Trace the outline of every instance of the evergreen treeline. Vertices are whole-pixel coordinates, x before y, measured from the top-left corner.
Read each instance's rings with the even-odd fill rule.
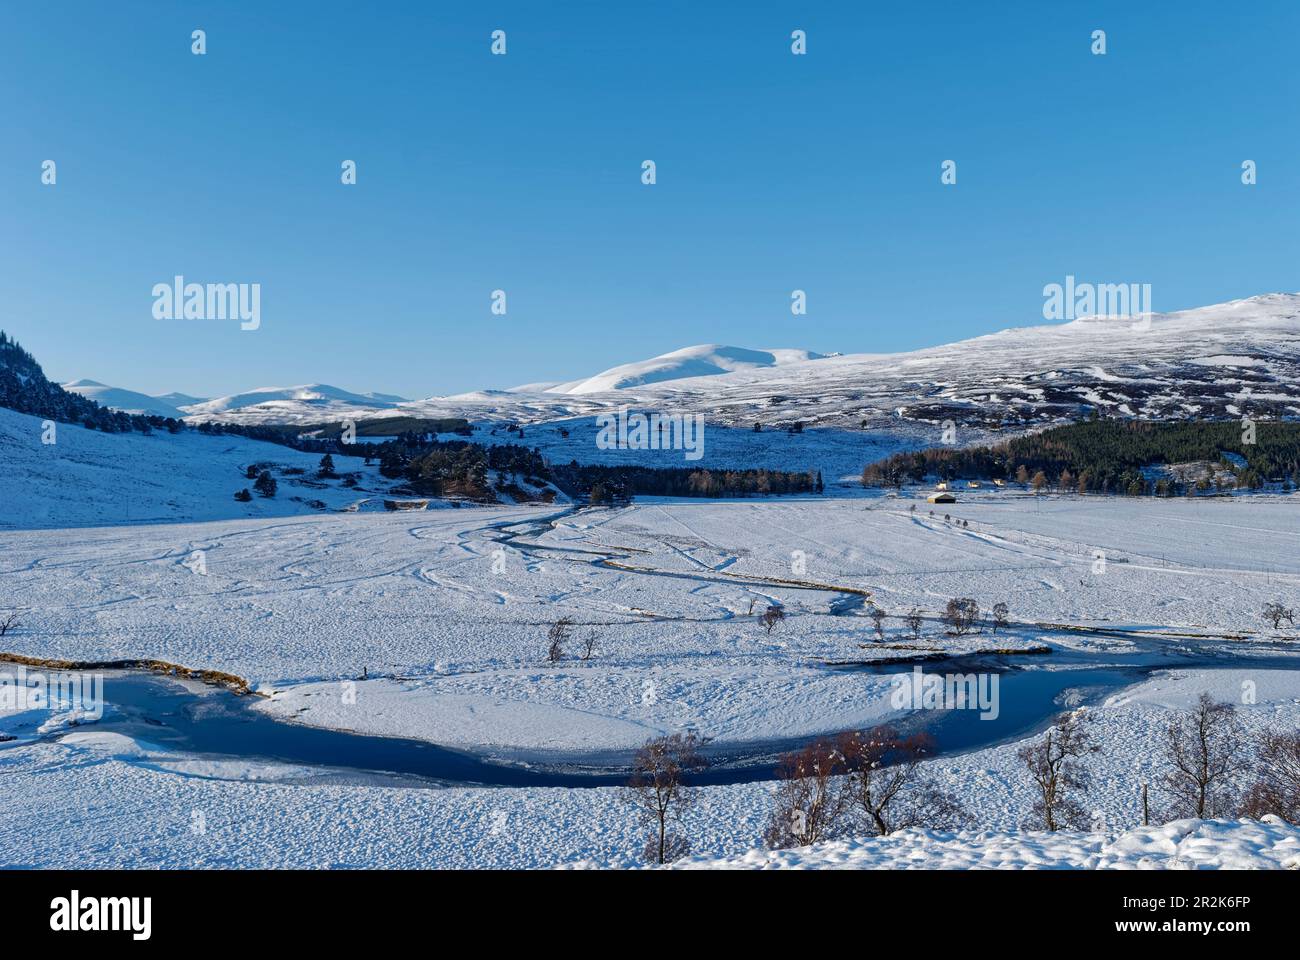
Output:
[[[511,444],[486,446],[463,441],[433,441],[415,445],[399,440],[377,445],[381,474],[394,479],[404,477],[415,492],[429,496],[459,496],[492,502],[496,497],[489,481],[489,471],[494,471],[516,500],[528,496],[518,481],[540,488],[550,479],[550,471],[538,450]]]
[[[0,330],[0,406],[22,413],[64,423],[77,423],[91,429],[98,429],[108,433],[137,431],[148,434],[155,429],[166,429],[174,434],[184,427],[180,420],[153,415],[139,415],[113,411],[48,380],[36,359],[4,332]]]
[[[935,477],[942,479],[1000,479],[1088,492],[1135,494],[1188,492],[1175,480],[1149,481],[1142,473],[1144,467],[1206,461],[1234,472],[1237,486],[1258,490],[1268,481],[1300,486],[1300,423],[1272,422],[1254,424],[1252,444],[1248,426],[1236,421],[1195,422],[1191,421],[1163,422],[1093,419],[992,445],[960,449],[947,447],[897,454],[865,467],[862,478],[864,485],[893,485]],[[1196,487],[1205,491],[1213,485],[1203,478]]]
[[[819,471],[798,472],[761,469],[727,470],[695,468],[659,468],[635,466],[581,465],[574,461],[566,466],[553,467],[554,483],[571,496],[585,497],[594,503],[627,501],[638,495],[681,497],[736,497],[824,492],[824,485]]]
[[[598,503],[627,502],[637,495],[685,497],[735,497],[824,492],[823,479],[819,471],[799,472],[758,469],[728,470],[590,465],[549,466],[538,449],[515,444],[480,444],[463,440],[440,440],[428,433],[408,432],[379,443],[358,441],[345,446],[337,437],[297,436],[295,427],[203,423],[197,429],[204,432],[232,433],[286,445],[308,452],[343,454],[378,461],[383,477],[406,481],[412,492],[425,496],[457,496],[492,502],[498,492],[506,492],[516,499],[546,499],[546,495],[530,490],[551,482],[572,497]],[[499,474],[496,492],[489,482],[489,470]]]

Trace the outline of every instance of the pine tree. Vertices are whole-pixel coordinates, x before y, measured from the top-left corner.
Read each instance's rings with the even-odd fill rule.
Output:
[[[277,482],[272,476],[268,470],[263,470],[258,477],[254,485],[254,489],[264,498],[271,498],[275,497],[277,490]]]

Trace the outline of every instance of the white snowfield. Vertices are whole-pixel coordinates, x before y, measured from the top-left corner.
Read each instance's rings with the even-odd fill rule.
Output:
[[[6,792],[0,815],[0,866],[123,867],[439,868],[638,867],[645,833],[621,789],[415,789],[322,782],[320,771],[255,762],[215,761],[170,754],[144,743],[82,727],[60,739],[0,745]],[[1150,777],[1170,708],[1148,700],[1188,706],[1203,686],[1222,693],[1238,687],[1240,671],[1190,671],[1182,679],[1162,676],[1137,688],[1131,698],[1093,710],[1100,751],[1087,761],[1095,784],[1086,799],[1099,827],[1091,833],[1044,833],[1020,829],[1032,801],[1029,781],[1014,758],[1016,743],[929,762],[926,769],[957,794],[983,827],[953,834],[913,830],[882,839],[847,839],[800,850],[773,852],[763,849],[762,834],[773,803],[771,783],[701,788],[681,827],[695,854],[686,867],[772,867],[1005,868],[1102,867],[1154,869],[1300,868],[1300,830],[1273,822],[1175,822],[1142,829],[1136,785]],[[1241,711],[1250,725],[1300,724],[1300,687],[1292,670],[1261,683],[1258,703]],[[1153,808],[1162,800],[1153,786]]]
[[[324,488],[308,486],[321,457],[298,452],[286,447],[228,435],[210,436],[189,430],[174,436],[159,430],[148,436],[138,433],[107,434],[72,424],[55,424],[52,444],[42,442],[47,430],[43,419],[0,408],[0,529],[67,528],[91,525],[143,524],[224,519],[284,517],[314,512],[304,501],[317,499],[336,509],[362,499],[367,494],[334,486]],[[243,473],[249,464],[266,461],[307,471],[302,479],[279,477],[280,489],[275,500],[256,496],[246,505],[233,500],[235,492],[254,485]],[[338,471],[362,470],[378,481],[376,467],[364,468],[361,458],[335,457]],[[116,536],[133,540],[136,531],[119,529]]]
[[[276,501],[233,502],[248,463],[266,460],[312,471],[318,458],[234,437],[109,435],[61,425],[56,445],[40,444],[41,421],[0,410],[0,611],[20,614],[0,651],[87,661],[151,658],[242,675],[267,695],[256,707],[294,723],[421,739],[501,760],[560,764],[628,750],[656,735],[695,728],[718,748],[868,726],[895,715],[886,675],[831,666],[844,661],[1047,646],[1055,652],[1022,659],[1042,673],[1069,655],[1103,667],[1141,642],[1187,651],[1210,645],[1239,657],[1228,667],[1167,669],[1084,710],[1099,745],[1086,804],[1098,823],[1096,839],[1024,835],[1032,794],[1011,743],[935,758],[927,768],[967,805],[980,830],[915,841],[931,865],[1132,864],[1292,866],[1287,829],[1277,824],[1194,824],[1183,834],[1138,832],[1142,782],[1160,810],[1161,737],[1174,709],[1185,709],[1203,689],[1237,704],[1250,731],[1300,727],[1300,673],[1278,665],[1295,650],[1294,629],[1266,630],[1258,615],[1264,603],[1300,594],[1300,495],[1178,500],[1050,497],[987,489],[944,508],[925,504],[923,494],[732,501],[647,501],[617,509],[514,506],[403,513],[336,512],[361,495],[336,483],[301,488],[284,478]],[[1,861],[18,866],[637,866],[645,834],[619,788],[402,788],[256,758],[191,757],[38,709],[0,717],[5,800],[0,806]],[[683,827],[698,858],[770,861],[757,853],[772,804],[771,783],[703,788]],[[951,638],[935,618],[952,596],[1010,605],[1010,629]],[[809,859],[894,863],[904,848],[897,839],[852,842]],[[547,629],[563,616],[574,622],[561,662],[546,664]],[[868,597],[887,611],[882,644],[864,610]],[[914,640],[900,619],[915,604],[929,617]],[[768,634],[757,615],[778,604],[787,617]]]
[[[25,625],[4,638],[10,652],[82,660],[150,658],[238,674],[273,694],[262,708],[300,722],[386,735],[403,735],[518,757],[634,747],[652,735],[690,726],[722,743],[802,736],[873,723],[887,716],[888,677],[827,668],[826,662],[998,648],[1124,649],[1125,639],[1074,634],[1035,624],[1076,624],[1210,634],[1258,634],[1263,603],[1293,595],[1300,583],[1296,497],[1188,501],[1027,497],[1007,490],[935,510],[915,497],[640,503],[626,509],[566,510],[524,506],[441,510],[410,514],[320,513],[290,502],[288,483],[275,500],[236,504],[227,491],[246,485],[239,465],[268,453],[314,466],[315,458],[231,437],[133,437],[67,428],[53,450],[21,446],[18,455],[51,457],[46,476],[30,488],[4,473],[6,521],[39,525],[98,512],[153,519],[248,510],[261,518],[76,529],[0,531],[0,572]],[[953,596],[974,596],[986,610],[1003,600],[1020,626],[1010,633],[947,638],[936,618]],[[564,616],[575,623],[563,661],[545,665],[547,627]],[[836,585],[864,592],[888,613],[885,644],[875,644],[862,595],[832,591]],[[930,618],[914,643],[900,619],[915,604]],[[339,700],[337,683],[363,675],[356,705]],[[773,604],[788,615],[769,635],[756,618]],[[333,486],[304,493],[338,504],[357,495]],[[113,471],[120,497],[98,476],[79,484],[79,469]],[[110,467],[109,444],[129,444],[134,455]],[[175,446],[191,455],[174,463],[147,459]],[[186,563],[198,550],[204,555],[204,575]]]
[[[1156,826],[1136,827],[1115,837],[1064,831],[1052,833],[935,832],[910,828],[882,838],[830,842],[789,850],[755,850],[734,858],[689,857],[672,865],[676,869],[1166,869],[1300,869],[1300,829],[1270,815],[1261,821],[1217,821],[1179,820]]]

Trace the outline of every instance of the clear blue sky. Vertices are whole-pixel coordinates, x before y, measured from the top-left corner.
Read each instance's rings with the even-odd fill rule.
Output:
[[[60,379],[87,377],[142,391],[211,394],[315,380],[415,397],[580,375],[702,341],[854,352],[897,351],[1041,321],[1042,286],[1070,275],[1098,282],[1151,282],[1157,311],[1300,287],[1300,128],[1297,54],[1298,3],[950,2],[194,3],[3,3],[0,7],[0,320]],[[155,321],[150,289],[178,273],[199,282],[260,282],[263,326],[250,333],[227,321]],[[488,312],[492,289],[508,291],[508,316]],[[358,186],[338,183],[342,160],[358,161]],[[508,55],[490,56],[489,33],[507,30]],[[793,288],[808,291],[808,316],[789,313]],[[790,55],[792,29],[808,31],[808,55]],[[958,161],[958,185],[939,184],[942,160]],[[1108,55],[1090,55],[1090,32],[1107,30]],[[1258,162],[1259,185],[1240,185],[1242,160]],[[40,163],[58,162],[58,186],[41,186]],[[190,54],[192,29],[207,30],[207,56]],[[658,185],[640,184],[642,160],[657,161]]]

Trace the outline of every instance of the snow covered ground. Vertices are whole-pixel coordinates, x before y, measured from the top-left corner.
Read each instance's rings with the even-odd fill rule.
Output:
[[[946,833],[909,829],[881,838],[830,842],[792,850],[755,850],[734,858],[690,857],[672,865],[678,869],[1209,869],[1300,869],[1300,829],[1271,816],[1264,821],[1217,821],[1177,820],[1158,826],[1136,827],[1115,837],[1097,833],[1083,834],[1069,832],[1001,834],[969,831]]]
[[[1266,600],[1292,602],[1300,584],[1300,500],[1280,496],[1184,501],[1029,496],[989,490],[932,508],[922,494],[737,501],[644,501],[623,509],[511,506],[404,514],[319,512],[280,497],[249,517],[225,492],[268,447],[229,437],[132,437],[61,428],[58,471],[45,492],[3,479],[12,529],[0,529],[0,610],[20,614],[0,650],[35,657],[98,661],[148,657],[247,677],[263,695],[253,708],[294,723],[426,740],[486,757],[557,765],[629,750],[656,734],[694,728],[719,747],[802,738],[894,717],[889,676],[831,664],[1048,646],[1053,654],[1002,658],[1038,671],[1131,662],[1136,650],[1217,651],[1236,662],[1175,668],[1087,708],[1103,744],[1089,802],[1107,839],[1015,839],[1031,799],[1010,743],[937,758],[929,764],[995,837],[915,840],[931,863],[1061,861],[1100,866],[1184,853],[1154,835],[1115,840],[1138,823],[1138,784],[1157,778],[1159,735],[1170,713],[1204,689],[1240,704],[1248,681],[1256,695],[1241,707],[1251,726],[1300,724],[1300,672],[1281,668],[1298,647],[1290,632],[1265,630],[1258,613]],[[0,718],[0,730],[20,739],[0,746],[7,796],[0,828],[18,865],[526,866],[635,863],[642,833],[618,788],[406,788],[271,763],[255,756],[191,756],[42,713]],[[705,788],[686,825],[697,855],[735,859],[760,846],[773,786],[762,782]],[[193,447],[156,486],[194,492],[164,495],[142,485],[152,522],[78,527],[94,518],[137,519],[101,490],[137,481],[105,444],[135,444],[141,462],[169,443]],[[1271,828],[1203,827],[1208,859],[1282,858],[1287,837]],[[1010,605],[1007,630],[950,638],[936,618],[953,596]],[[806,862],[894,862],[902,849],[896,840],[813,853]],[[546,664],[547,630],[561,616],[574,622],[562,661]],[[915,640],[900,619],[915,604],[927,616]],[[885,608],[884,642],[876,642],[867,601]],[[787,615],[769,634],[757,615],[774,604]],[[9,441],[32,420],[0,411]],[[78,501],[65,479],[85,469],[86,501]],[[43,452],[20,443],[24,471]]]
[[[7,801],[0,810],[0,848],[9,851],[3,866],[126,867],[439,867],[636,866],[644,834],[620,789],[425,789],[322,784],[300,768],[184,758],[87,727],[56,739],[0,746]],[[1136,806],[1136,784],[1149,775],[1170,706],[1187,706],[1202,688],[1224,696],[1239,688],[1240,671],[1198,671],[1177,677],[1160,676],[1092,711],[1102,750],[1089,761],[1095,787],[1086,798],[1098,815],[1094,832],[1051,835],[1018,830],[1031,801],[1028,780],[1016,767],[1013,743],[929,764],[976,816],[983,827],[954,835],[912,831],[882,840],[851,839],[778,854],[758,849],[772,800],[770,783],[705,788],[683,823],[696,857],[685,866],[796,867],[1121,867],[1186,869],[1216,866],[1296,869],[1300,864],[1300,830],[1275,823],[1178,822],[1142,829]],[[1241,709],[1250,725],[1300,723],[1300,673],[1277,671],[1260,679],[1258,703]]]
[[[45,442],[45,420],[0,408],[0,529],[66,528],[90,525],[141,524],[222,519],[282,517],[313,512],[307,501],[319,500],[335,510],[364,497],[362,492],[309,485],[321,458],[280,446],[229,435],[213,436],[190,431],[171,436],[163,430],[148,436],[137,433],[106,434],[77,425],[57,423],[52,442]],[[287,477],[275,468],[280,489],[275,500],[256,496],[247,504],[234,501],[233,494],[254,484],[243,475],[248,464],[266,462],[307,471],[302,477]],[[361,458],[335,457],[337,471],[361,471],[378,482],[377,467],[364,467]]]
[[[545,751],[628,745],[688,725],[719,739],[744,740],[810,734],[879,720],[884,677],[828,669],[824,663],[1038,645],[1100,651],[1124,649],[1124,638],[1062,632],[1046,624],[1072,624],[1143,630],[1172,643],[1169,633],[1260,634],[1263,603],[1293,595],[1300,583],[1300,514],[1286,498],[1198,502],[1008,497],[953,506],[950,521],[892,499],[645,503],[625,509],[469,508],[413,514],[326,514],[286,518],[0,533],[0,562],[8,606],[21,611],[22,626],[4,639],[11,653],[81,660],[149,658],[234,673],[275,693],[265,708],[306,722],[383,734],[407,732],[446,744]],[[1005,600],[1015,624],[1009,632],[949,639],[936,619],[953,596],[974,596],[986,610]],[[563,616],[575,623],[565,660],[546,665],[547,627]],[[885,643],[875,644],[861,594],[834,592],[836,585],[862,592],[886,610]],[[339,703],[331,685],[366,673],[355,705]],[[899,619],[915,604],[930,618],[915,642]],[[769,635],[756,618],[771,604],[788,615]],[[194,551],[202,551],[206,574],[193,570]],[[591,658],[581,659],[587,637],[595,638]]]

